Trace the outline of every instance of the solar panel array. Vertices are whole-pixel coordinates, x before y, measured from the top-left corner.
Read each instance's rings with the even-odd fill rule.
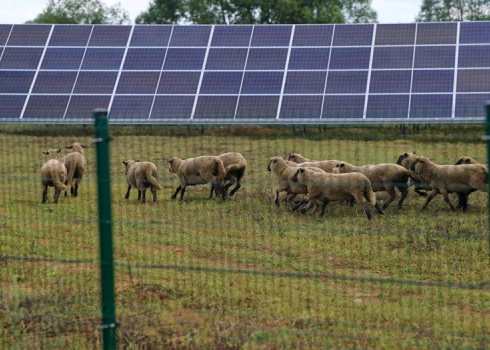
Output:
[[[490,22],[465,22],[460,23],[364,24],[340,25],[253,25],[234,26],[176,25],[131,26],[123,25],[0,25],[0,122],[8,123],[88,123],[94,108],[108,108],[110,123],[179,123],[357,123],[377,121],[470,122],[483,120],[484,102],[490,99]]]

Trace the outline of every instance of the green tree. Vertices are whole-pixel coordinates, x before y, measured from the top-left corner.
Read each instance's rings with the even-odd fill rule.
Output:
[[[122,9],[120,3],[118,3],[112,6],[108,6],[99,0],[48,0],[48,4],[41,14],[40,14],[33,20],[26,23],[61,24],[126,24],[130,23],[128,12]]]
[[[473,21],[490,20],[490,0],[424,0],[421,6],[421,8],[416,20],[421,22],[438,21]]]
[[[184,23],[209,24],[271,24],[280,23],[284,24],[305,23],[359,23],[376,22],[377,13],[371,7],[371,0],[152,0],[147,11],[140,14],[136,19],[136,23],[157,24]]]

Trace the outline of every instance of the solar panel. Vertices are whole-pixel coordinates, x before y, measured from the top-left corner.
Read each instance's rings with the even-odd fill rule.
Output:
[[[344,123],[417,121],[430,122],[482,122],[484,115],[483,103],[490,98],[490,22],[317,25],[80,25],[0,25],[0,122],[52,123],[86,123],[91,121],[91,111],[96,108],[108,108],[110,123]]]

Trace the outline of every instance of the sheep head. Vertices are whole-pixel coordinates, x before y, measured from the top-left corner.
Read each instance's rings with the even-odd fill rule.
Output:
[[[41,152],[46,155],[48,160],[53,159],[59,159],[59,155],[57,155],[61,152],[61,148],[59,149],[50,149],[46,151]]]
[[[463,156],[458,159],[458,160],[455,164],[455,165],[468,164],[477,164],[477,162],[472,158],[468,156]]]
[[[300,182],[304,173],[305,173],[305,169],[303,168],[299,168],[295,173],[292,178],[292,181],[295,182]]]
[[[71,145],[66,147],[68,149],[72,149],[73,152],[77,152],[82,154],[83,155],[84,153],[82,149],[88,147],[84,144],[82,144],[78,142],[73,142]]]

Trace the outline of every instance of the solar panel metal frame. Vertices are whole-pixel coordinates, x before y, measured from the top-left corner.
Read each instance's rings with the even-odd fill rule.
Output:
[[[79,45],[71,47],[65,43],[58,45],[50,45],[52,35],[55,30],[77,26],[71,25],[2,25],[4,29],[8,26],[11,27],[5,42],[0,43],[0,64],[8,48],[22,48],[43,49],[36,69],[0,68],[0,72],[33,72],[34,76],[27,93],[13,92],[0,94],[7,110],[12,106],[7,105],[8,97],[13,96],[12,102],[26,96],[19,118],[0,116],[0,124],[85,124],[93,122],[90,113],[85,117],[68,117],[69,111],[71,115],[77,115],[75,111],[70,109],[70,104],[73,97],[77,100],[90,100],[109,101],[108,106],[96,106],[109,109],[109,123],[114,124],[276,124],[361,124],[440,123],[444,124],[459,123],[483,123],[484,102],[481,106],[475,106],[475,110],[481,109],[481,116],[457,117],[457,102],[461,100],[462,105],[466,106],[466,100],[476,99],[476,95],[490,96],[490,88],[483,88],[483,91],[464,91],[458,90],[458,72],[480,69],[490,70],[490,62],[487,67],[459,66],[459,47],[477,47],[483,45],[490,47],[490,40],[483,38],[487,30],[490,37],[490,22],[478,22],[475,28],[470,28],[462,34],[461,28],[471,27],[475,22],[459,22],[457,23],[433,23],[435,31],[444,32],[443,26],[456,26],[455,43],[452,42],[452,28],[444,34],[444,44],[425,43],[432,38],[421,37],[422,44],[418,43],[418,29],[422,27],[424,35],[431,31],[430,23],[394,24],[352,24],[306,25],[246,25],[233,27],[251,27],[247,46],[243,34],[237,29],[243,44],[237,46],[230,43],[226,47],[213,44],[223,42],[223,32],[226,26],[216,25],[202,25],[209,33],[205,47],[201,37],[198,41],[203,44],[197,47],[188,45],[185,40],[185,36],[179,39],[185,46],[174,46],[172,40],[175,27],[183,34],[187,31],[196,30],[197,25],[182,29],[180,25],[161,25],[170,29],[170,33],[163,46],[132,46],[132,38],[136,28],[140,29],[140,25],[122,26],[121,37],[116,38],[118,43],[127,42],[118,46],[92,46],[91,41],[94,28],[103,33],[104,25],[80,25],[80,27],[90,28],[90,33],[83,46]],[[428,96],[431,95],[452,95],[451,115],[410,118],[413,96]],[[139,94],[130,94],[118,93],[119,81],[123,72],[151,72],[158,72],[159,76],[157,84],[153,93]],[[394,71],[410,71],[410,90],[406,92],[371,92],[371,76],[373,72]],[[288,72],[315,72],[315,70],[326,74],[323,92],[307,93],[293,93],[285,91]],[[70,93],[40,93],[33,90],[40,72],[76,72],[76,78]],[[425,70],[432,72],[440,70],[452,71],[454,77],[450,91],[414,92],[414,74]],[[373,57],[376,48],[391,48],[411,47],[413,55],[411,67],[401,68],[373,68]],[[164,73],[193,72],[199,75],[197,90],[194,94],[168,93],[159,93],[161,79]],[[75,90],[80,74],[84,72],[107,72],[117,74],[112,92],[76,93]],[[245,63],[241,69],[206,69],[210,49],[246,49]],[[84,49],[78,69],[42,69],[43,61],[48,49],[68,49]],[[200,93],[204,77],[217,72],[225,72],[241,74],[241,80],[239,92],[228,94],[219,90],[214,93]],[[164,48],[165,52],[160,69],[124,69],[128,51],[136,49],[156,49]],[[31,99],[37,100],[57,95],[60,100],[67,97],[68,101],[62,117],[40,118],[24,115]],[[301,49],[328,49],[328,61],[326,69],[289,69],[291,52],[299,53]],[[336,96],[356,96],[356,100],[364,97],[363,116],[329,117],[328,106],[324,105],[329,95],[334,101]],[[353,93],[327,92],[329,75],[342,75],[342,72],[354,72],[367,74],[366,87]],[[196,49],[205,54],[200,69],[164,69],[169,51],[181,49],[189,50]],[[454,66],[423,68],[416,67],[416,58],[418,53],[423,54],[426,48],[435,48],[454,47]],[[180,97],[182,101],[194,98],[191,114],[186,116],[161,117],[153,115],[153,107],[156,100],[162,101],[166,95],[170,99]],[[283,98],[287,97],[288,101],[300,100],[309,101],[309,96],[321,96],[322,101],[318,116],[305,118],[292,116],[280,117],[292,111],[281,110]],[[287,52],[284,67],[279,66],[273,69],[248,68],[250,50],[263,50],[265,49],[283,51]],[[267,105],[267,117],[261,118],[252,116],[245,118],[239,114],[240,99],[249,95],[251,100],[264,95],[263,101],[273,101],[277,98],[276,118],[270,118],[271,104]],[[85,57],[90,48],[90,51],[106,49],[110,52],[123,52],[118,69],[83,68]],[[9,40],[15,29],[25,30],[29,26],[42,26],[42,30],[49,31],[44,45],[9,45]],[[282,84],[268,93],[258,93],[251,89],[249,93],[243,93],[244,84],[246,77],[259,76],[264,73],[270,77],[282,73]],[[114,102],[123,103],[124,96],[147,105],[150,96],[152,100],[147,116],[143,117],[128,117],[121,111],[123,117],[110,116]],[[303,32],[306,28],[321,29],[331,36],[329,45],[312,46],[312,41],[308,40],[306,46],[296,46],[295,41],[295,30],[297,26]],[[367,45],[367,38],[361,38],[363,42],[352,41],[353,44],[345,45],[336,41],[336,28],[339,33],[348,33],[361,28],[348,28],[345,26],[364,26],[372,30],[371,43]],[[395,96],[408,96],[408,106],[406,113],[398,109],[396,114],[403,117],[380,117],[377,110],[384,110],[383,101],[397,100]],[[331,66],[333,52],[339,62],[338,55],[348,52],[364,52],[369,50],[369,64],[354,61],[350,63],[340,62],[344,65],[354,64],[351,68]],[[236,100],[233,117],[207,117],[209,106],[205,103],[220,100],[226,102],[226,110],[231,108],[230,101]],[[386,37],[386,32],[390,27],[402,30],[414,25],[413,43],[408,44],[406,36],[401,39],[401,44],[397,45],[393,38]],[[272,42],[270,34],[282,30],[289,30],[289,43],[286,44],[286,37],[283,32],[277,46],[265,44]],[[377,30],[380,26],[384,36],[380,40],[392,40],[387,44],[377,43]],[[204,117],[195,115],[197,106],[204,106]],[[216,27],[221,39],[213,40]],[[17,35],[16,39],[28,42],[28,38]],[[264,37],[254,37],[255,29]],[[43,37],[35,37],[36,42],[42,42]],[[110,26],[111,31],[117,31],[117,26]],[[419,111],[414,111],[414,115],[424,115]],[[471,99],[464,98],[464,95],[473,95]],[[373,107],[369,102],[373,95]],[[461,35],[465,42],[460,44]],[[385,99],[375,96],[386,96]],[[197,67],[196,62],[190,64]],[[200,104],[200,96],[204,100]],[[351,106],[346,106],[347,112]],[[385,112],[390,112],[387,106]],[[473,40],[470,35],[476,36]],[[190,107],[181,110],[190,110]],[[126,39],[127,30],[129,34]],[[448,109],[444,108],[447,114]],[[460,114],[465,115],[464,111]]]

